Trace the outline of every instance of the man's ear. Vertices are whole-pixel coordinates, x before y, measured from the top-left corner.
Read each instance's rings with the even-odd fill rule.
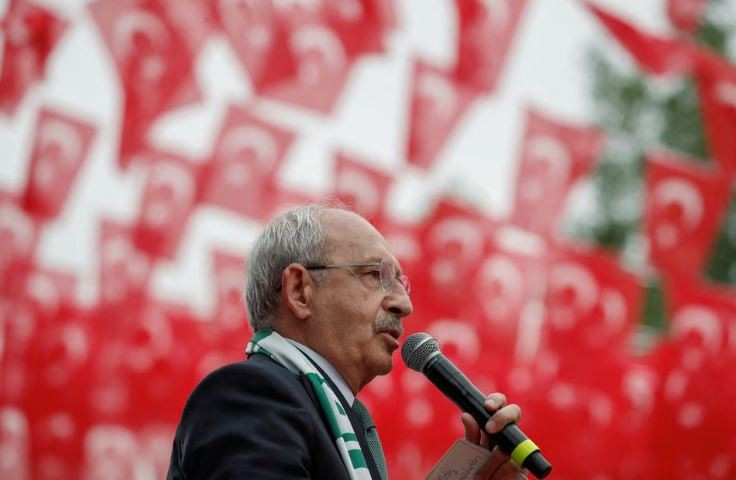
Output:
[[[296,318],[303,320],[312,315],[311,306],[311,300],[315,285],[311,276],[306,268],[302,265],[298,263],[292,263],[283,270],[281,280],[282,288],[282,292],[284,303]]]

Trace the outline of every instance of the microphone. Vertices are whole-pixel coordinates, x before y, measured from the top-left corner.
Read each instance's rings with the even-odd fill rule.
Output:
[[[453,363],[442,354],[435,338],[423,331],[409,336],[402,347],[402,358],[408,367],[425,375],[437,388],[463,411],[471,414],[479,425],[484,426],[492,415],[484,408],[485,396]],[[489,436],[519,467],[527,469],[538,478],[544,478],[551,472],[552,466],[542,455],[539,448],[515,424],[509,424],[500,431]]]

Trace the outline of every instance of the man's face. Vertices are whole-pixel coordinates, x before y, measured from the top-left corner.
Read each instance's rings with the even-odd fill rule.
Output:
[[[361,388],[376,376],[389,373],[393,366],[393,353],[399,347],[398,338],[404,330],[399,319],[411,313],[412,305],[407,293],[397,279],[389,292],[382,288],[377,267],[357,267],[352,269],[336,268],[324,270],[323,277],[314,295],[314,335],[311,342],[344,376],[353,389]],[[383,237],[363,217],[341,210],[330,210],[324,221],[329,251],[326,264],[360,264],[387,261],[393,265],[395,274],[400,272],[398,261],[389,251]]]

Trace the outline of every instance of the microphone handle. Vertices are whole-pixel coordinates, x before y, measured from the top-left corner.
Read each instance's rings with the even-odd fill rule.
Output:
[[[485,425],[492,415],[485,407],[485,395],[446,357],[440,353],[432,358],[425,367],[423,371],[429,380],[445,395],[463,411],[471,414],[481,428],[485,431]],[[489,439],[506,453],[521,467],[526,468],[538,478],[544,478],[551,472],[551,466],[541,454],[537,446],[514,424],[509,424],[500,431],[494,434],[489,434]]]

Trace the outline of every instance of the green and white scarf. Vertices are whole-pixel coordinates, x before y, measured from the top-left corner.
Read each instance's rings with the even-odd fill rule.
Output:
[[[298,375],[304,374],[312,386],[321,407],[328,421],[333,438],[342,459],[352,480],[371,480],[371,476],[366,464],[366,460],[346,412],[334,392],[321,374],[304,354],[275,331],[268,329],[264,329],[256,333],[246,347],[246,353],[250,355],[255,353],[264,354],[290,371]]]

